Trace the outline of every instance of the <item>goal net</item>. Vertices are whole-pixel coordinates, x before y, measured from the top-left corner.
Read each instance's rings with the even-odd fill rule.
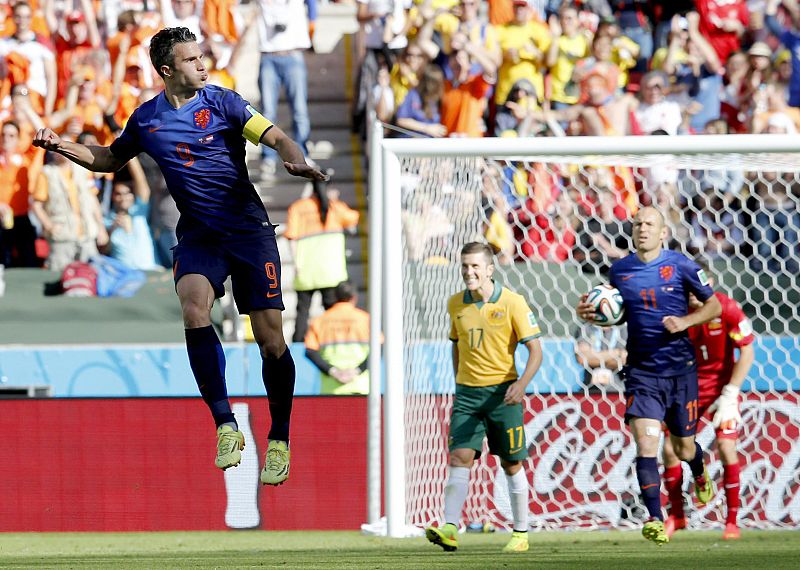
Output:
[[[459,268],[459,248],[468,241],[488,241],[497,250],[495,280],[525,296],[541,325],[544,360],[525,401],[525,432],[529,448],[530,520],[533,529],[627,528],[640,525],[645,515],[635,474],[635,446],[623,422],[622,386],[611,364],[581,362],[575,348],[606,351],[624,347],[624,327],[604,329],[580,326],[573,309],[580,294],[605,281],[609,263],[631,251],[629,218],[642,205],[655,204],[666,216],[670,232],[668,247],[707,262],[718,289],[738,301],[754,327],[756,360],[742,391],[742,425],[738,446],[741,468],[740,526],[761,528],[790,527],[800,523],[800,332],[797,234],[800,220],[800,155],[788,152],[798,144],[781,136],[741,137],[641,137],[626,139],[445,140],[382,141],[386,229],[391,232],[399,216],[403,235],[383,235],[402,255],[385,255],[381,262],[397,266],[401,283],[384,283],[384,304],[394,305],[385,315],[387,351],[401,342],[402,367],[389,365],[387,385],[400,389],[387,389],[386,410],[403,411],[385,430],[401,429],[400,450],[387,447],[385,469],[403,469],[402,489],[388,477],[387,500],[401,498],[403,523],[419,527],[442,522],[444,489],[447,475],[447,436],[454,389],[446,303],[449,296],[463,288]],[[473,469],[462,522],[508,528],[512,519],[506,484],[499,462],[485,449]],[[724,492],[706,506],[693,505],[687,468],[684,491],[690,528],[713,528],[724,524]],[[711,474],[721,488],[722,466],[713,446],[714,430],[706,418],[698,429],[698,441],[709,453]],[[525,348],[517,350],[518,370],[524,366]]]

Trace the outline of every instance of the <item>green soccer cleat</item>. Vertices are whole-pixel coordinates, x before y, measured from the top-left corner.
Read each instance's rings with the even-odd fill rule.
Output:
[[[503,549],[504,552],[525,552],[529,550],[528,533],[526,532],[522,532],[514,531],[510,540]]]
[[[642,531],[642,535],[647,539],[653,542],[659,546],[662,546],[670,540],[665,531],[664,524],[661,520],[653,518],[644,524]]]
[[[695,494],[699,503],[703,505],[708,504],[713,498],[715,494],[715,486],[708,473],[707,467],[704,467],[704,472],[702,476],[695,479]]]
[[[279,485],[286,481],[289,476],[290,460],[290,451],[287,442],[275,440],[268,440],[268,447],[265,458],[265,464],[260,476],[260,481],[266,485]]]
[[[457,533],[457,529],[455,525],[449,523],[440,528],[436,527],[428,527],[425,532],[427,539],[432,543],[442,547],[444,551],[449,552],[457,550],[458,546]]]
[[[224,425],[217,428],[217,455],[215,461],[215,466],[223,470],[239,465],[241,461],[241,450],[245,447],[245,443],[243,434],[229,426]]]

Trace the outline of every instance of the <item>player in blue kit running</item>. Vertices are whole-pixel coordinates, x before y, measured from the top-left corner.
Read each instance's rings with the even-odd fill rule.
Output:
[[[695,352],[687,332],[688,328],[708,321],[720,315],[721,307],[703,271],[696,263],[679,253],[663,249],[662,244],[668,232],[662,214],[652,207],[646,207],[636,214],[633,225],[633,240],[636,251],[612,264],[609,279],[611,285],[619,289],[623,300],[628,328],[627,359],[624,370],[626,406],[625,418],[630,427],[637,446],[636,471],[643,500],[650,516],[642,531],[644,537],[660,545],[669,541],[664,529],[660,497],[661,485],[657,456],[663,421],[670,430],[672,444],[680,459],[688,463],[695,479],[695,490],[698,501],[705,505],[714,495],[713,484],[704,465],[703,451],[694,440],[698,418],[698,388]],[[579,317],[587,321],[594,321],[594,308],[583,295],[576,309]],[[688,297],[691,292],[703,305],[689,314]]]
[[[189,362],[203,398],[210,409],[217,426],[217,454],[214,465],[223,470],[239,464],[245,442],[230,407],[225,381],[225,355],[209,316],[215,299],[224,295],[224,281],[231,275],[234,298],[241,314],[249,314],[262,359],[262,374],[269,401],[271,427],[261,483],[275,485],[283,483],[289,476],[289,428],[295,380],[295,366],[282,334],[281,268],[274,230],[260,197],[250,181],[245,160],[245,140],[257,145],[263,143],[279,152],[289,174],[324,181],[328,177],[305,162],[301,149],[276,126],[257,112],[236,92],[207,84],[208,74],[195,36],[185,27],[161,29],[151,40],[150,60],[163,80],[166,90],[134,110],[122,134],[109,147],[87,146],[62,139],[50,129],[39,130],[33,144],[58,153],[93,172],[115,172],[143,151],[158,163],[180,211],[173,268],[176,287],[182,309]]]

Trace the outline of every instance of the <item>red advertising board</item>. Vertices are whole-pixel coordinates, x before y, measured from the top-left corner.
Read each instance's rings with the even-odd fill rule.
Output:
[[[525,432],[530,458],[524,465],[530,482],[530,523],[534,528],[551,529],[638,528],[645,513],[639,502],[639,489],[635,471],[636,448],[623,419],[625,407],[622,395],[543,395],[526,397]],[[800,399],[793,393],[743,394],[741,406],[742,422],[738,442],[741,470],[741,504],[738,520],[742,526],[763,528],[794,527],[800,522]],[[423,526],[440,521],[446,474],[447,449],[444,435],[434,441],[417,438],[408,450],[417,478],[409,481],[409,515],[413,524]],[[473,469],[465,512],[466,521],[487,522],[506,527],[511,524],[510,500],[505,479],[495,457],[484,454]],[[696,505],[689,492],[689,475],[686,467],[684,479],[687,500],[695,504],[686,512],[692,527],[705,528],[724,522],[724,492],[706,506]],[[706,451],[710,474],[721,488],[722,466],[713,446],[714,430],[708,421],[702,421],[696,439]],[[450,396],[435,396],[426,405],[426,409],[434,409],[436,426],[424,425],[426,433],[447,434]]]
[[[279,487],[264,487],[257,483],[257,473],[263,465],[269,418],[266,398],[234,398],[235,410],[249,409],[253,440],[258,445],[257,455],[248,447],[242,465],[224,473],[213,466],[216,441],[213,422],[203,401],[199,398],[151,399],[61,399],[0,401],[0,422],[4,444],[4,459],[0,464],[0,531],[105,531],[206,530],[256,526],[262,529],[357,529],[366,519],[366,399],[362,397],[311,397],[295,399],[291,438],[291,478]]]
[[[357,529],[366,519],[366,399],[361,397],[297,397],[292,422],[292,468],[290,480],[280,487],[261,487],[258,480],[269,427],[266,398],[233,398],[233,406],[247,439],[242,465],[223,473],[214,467],[215,439],[213,425],[205,404],[198,398],[0,400],[0,423],[4,444],[4,461],[0,462],[0,531],[124,531],[259,528],[268,530]],[[625,407],[620,397],[569,395],[538,395],[527,398],[525,430],[530,456],[526,466],[531,488],[531,524],[539,528],[613,528],[639,524],[634,513],[639,491],[634,470],[635,448],[621,419]],[[800,399],[791,393],[746,394],[742,403],[742,428],[738,445],[742,464],[740,524],[753,527],[792,527],[800,521]],[[420,526],[438,521],[446,476],[447,397],[434,395],[426,406],[434,406],[416,437],[408,437],[406,453],[410,467],[407,506],[410,521]],[[482,457],[474,470],[465,513],[467,521],[489,521],[505,526],[511,515],[505,480],[494,457]],[[702,508],[696,505],[688,513],[692,527],[721,523],[722,506],[716,501]],[[712,449],[713,429],[706,422],[697,436],[702,446],[710,452],[710,473],[721,481],[721,466]],[[411,476],[424,478],[425,485],[412,482]]]

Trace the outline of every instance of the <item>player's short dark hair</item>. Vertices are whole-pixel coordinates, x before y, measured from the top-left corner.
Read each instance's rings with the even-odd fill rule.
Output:
[[[483,253],[488,264],[494,264],[494,252],[492,248],[489,244],[480,242],[471,242],[464,245],[461,250],[460,254],[463,255],[479,253]]]
[[[346,280],[338,284],[335,289],[335,295],[337,302],[347,302],[351,300],[355,297],[355,288],[352,282]]]
[[[160,76],[162,76],[161,67],[165,65],[172,67],[174,64],[174,45],[181,43],[197,42],[196,36],[187,27],[174,27],[172,28],[164,28],[154,35],[151,41],[149,52],[151,62]]]

